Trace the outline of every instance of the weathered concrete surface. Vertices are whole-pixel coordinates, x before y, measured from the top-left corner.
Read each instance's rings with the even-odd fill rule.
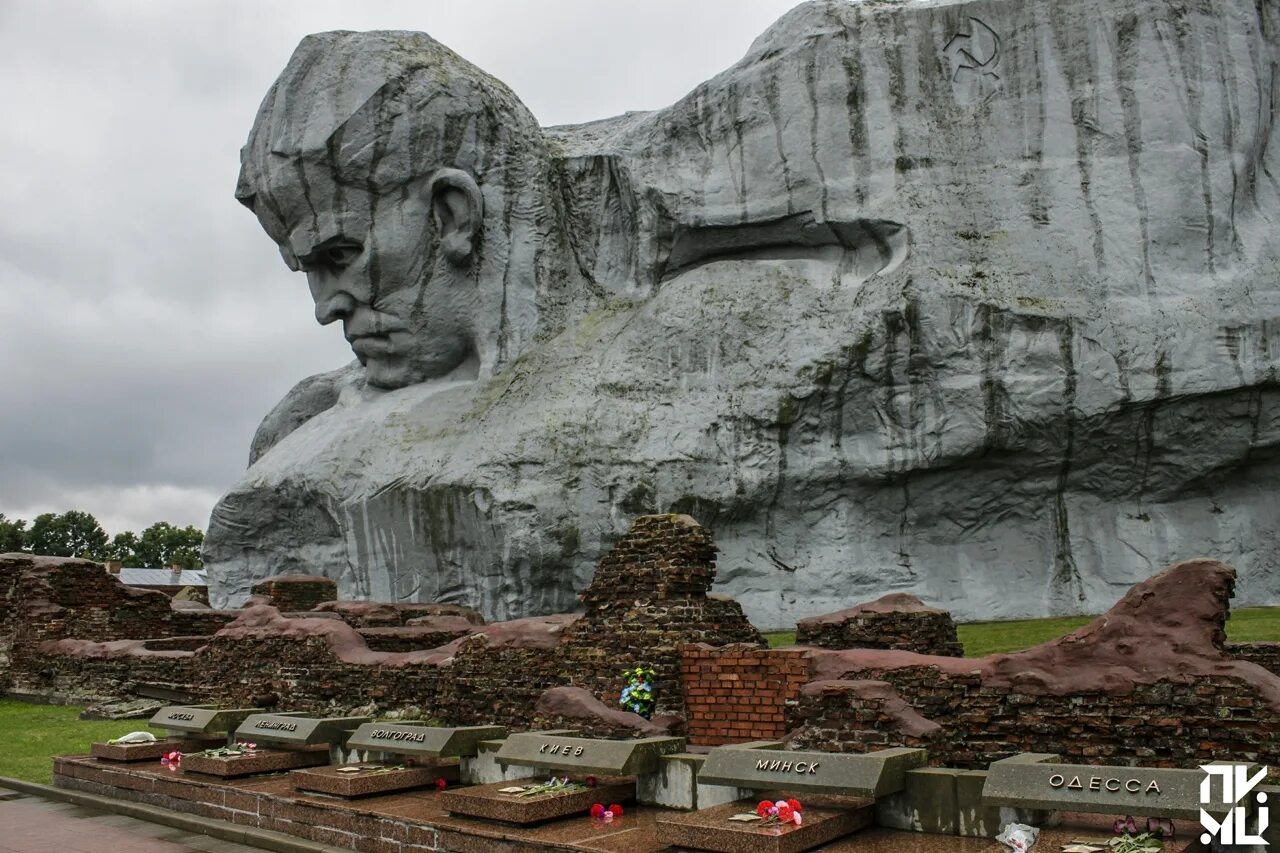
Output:
[[[1237,604],[1270,600],[1279,592],[1280,296],[1276,241],[1280,167],[1275,122],[1278,6],[1249,0],[1001,0],[885,2],[811,2],[789,13],[752,45],[743,60],[667,109],[534,134],[520,117],[515,142],[459,135],[436,165],[474,174],[484,198],[484,229],[467,267],[447,266],[430,244],[420,247],[434,273],[420,291],[430,308],[443,277],[463,275],[475,298],[438,297],[457,328],[433,332],[462,363],[432,362],[413,375],[355,365],[303,384],[265,422],[254,445],[255,463],[214,510],[205,551],[215,605],[242,600],[254,580],[283,571],[321,572],[337,579],[343,596],[467,603],[492,618],[571,609],[598,556],[636,514],[685,511],[712,528],[721,549],[718,590],[736,596],[758,626],[781,626],[889,591],[907,591],[963,617],[1100,611],[1162,565],[1204,554],[1238,568]],[[286,157],[255,173],[252,146],[245,167],[292,221],[282,228],[265,204],[254,208],[286,250],[294,234],[314,240],[337,218],[380,237],[397,217],[411,230],[429,219],[366,189],[368,222],[329,210],[344,194],[314,187],[304,217]],[[356,54],[414,36],[331,35]],[[500,142],[514,147],[521,183],[483,159]],[[322,157],[296,155],[315,186],[326,176]],[[385,125],[388,148],[416,138],[394,119]],[[268,116],[307,120],[305,96]],[[348,129],[357,173],[370,135]],[[500,107],[525,115],[501,92]]]

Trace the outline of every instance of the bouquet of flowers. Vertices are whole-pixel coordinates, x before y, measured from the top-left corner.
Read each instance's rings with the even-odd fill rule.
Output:
[[[590,809],[590,814],[593,819],[607,823],[612,821],[615,817],[621,817],[623,814],[623,807],[618,804],[612,804],[607,807],[600,803],[594,803]]]
[[[652,684],[655,673],[651,667],[639,666],[622,672],[623,677],[627,681],[620,694],[620,705],[625,709],[637,714],[646,719],[650,719],[654,708],[655,702]]]
[[[766,826],[778,824],[793,824],[797,826],[801,825],[803,821],[802,814],[803,808],[801,803],[794,799],[772,801],[764,800],[758,804],[755,813],[749,813],[737,814],[730,817],[730,821],[757,823],[761,826]]]

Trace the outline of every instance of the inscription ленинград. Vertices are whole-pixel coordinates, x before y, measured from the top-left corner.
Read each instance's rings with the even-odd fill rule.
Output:
[[[260,729],[288,731],[291,732],[297,730],[297,724],[285,722],[268,720],[261,720],[256,723],[255,728]]]

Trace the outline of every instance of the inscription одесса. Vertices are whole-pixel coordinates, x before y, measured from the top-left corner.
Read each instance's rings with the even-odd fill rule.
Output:
[[[1134,778],[1123,780],[1113,777],[1102,777],[1094,776],[1088,777],[1087,783],[1082,781],[1081,776],[1074,776],[1069,780],[1062,774],[1054,774],[1048,779],[1050,787],[1057,789],[1064,787],[1069,790],[1080,790],[1117,792],[1124,791],[1131,793],[1151,793],[1160,794],[1161,790],[1157,781],[1151,780],[1144,786],[1140,779]]]

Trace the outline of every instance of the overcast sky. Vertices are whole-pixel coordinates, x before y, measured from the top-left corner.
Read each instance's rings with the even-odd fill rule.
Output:
[[[343,365],[352,358],[338,326],[317,326],[303,276],[289,272],[252,215],[233,200],[239,152],[262,96],[304,34],[326,30],[406,29],[425,31],[510,85],[545,125],[568,123],[664,106],[741,57],[751,41],[796,0],[502,0],[363,2],[236,2],[0,0],[0,79],[5,80],[0,151],[0,511],[11,518],[76,508],[94,513],[110,534],[163,520],[206,527],[211,506],[245,468],[250,440],[261,418],[298,379]]]

